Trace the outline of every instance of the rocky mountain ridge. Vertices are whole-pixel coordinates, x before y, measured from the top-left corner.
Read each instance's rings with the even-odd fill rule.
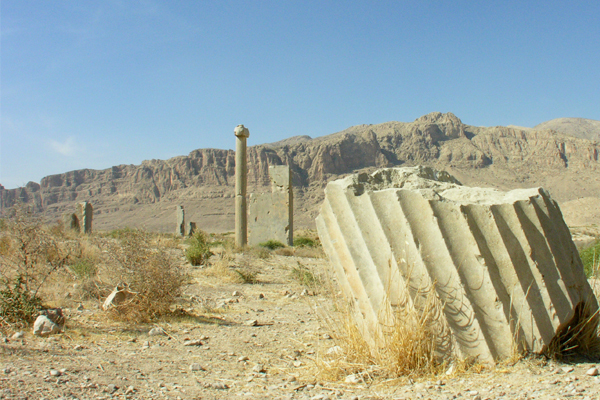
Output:
[[[473,186],[490,186],[506,190],[519,187],[544,186],[558,201],[565,202],[584,197],[600,198],[600,143],[544,129],[522,129],[514,127],[477,127],[464,124],[454,114],[434,112],[421,117],[410,123],[390,122],[374,125],[359,125],[331,135],[312,139],[308,136],[300,136],[269,144],[248,147],[248,193],[269,191],[268,166],[287,164],[292,168],[295,196],[295,225],[312,227],[327,181],[361,170],[368,171],[383,167],[425,165],[448,171],[465,184]],[[84,169],[45,177],[39,184],[31,182],[24,187],[10,190],[0,189],[3,210],[19,199],[31,204],[49,220],[57,220],[64,211],[73,212],[75,202],[89,201],[95,206],[94,224],[97,229],[110,229],[127,226],[163,231],[174,231],[175,205],[185,205],[187,219],[198,223],[200,228],[210,231],[233,230],[233,196],[235,155],[233,150],[197,149],[187,155],[164,160],[148,160],[139,165],[121,165],[103,170]]]

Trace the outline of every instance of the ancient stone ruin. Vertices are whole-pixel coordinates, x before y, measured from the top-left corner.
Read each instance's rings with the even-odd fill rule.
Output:
[[[182,205],[178,205],[177,207],[176,205],[176,226],[175,235],[178,236],[185,236],[185,211],[183,206]]]
[[[79,215],[81,216],[80,221],[80,231],[85,234],[92,234],[93,208],[90,202],[85,201],[80,203],[79,204]]]
[[[64,228],[68,230],[72,230],[78,233],[80,232],[80,223],[76,213],[64,213],[63,216],[62,220]]]
[[[187,235],[189,236],[193,236],[197,229],[196,223],[191,221],[188,224]]]
[[[356,321],[366,341],[374,348],[382,346],[383,339],[398,320],[399,311],[411,309],[423,312],[433,309],[429,300],[433,298],[438,307],[435,349],[443,357],[475,358],[484,363],[491,363],[510,356],[515,348],[536,352],[544,352],[557,335],[577,322],[590,318],[595,328],[598,305],[584,273],[583,266],[557,203],[542,188],[524,189],[502,192],[493,189],[463,187],[449,174],[422,167],[383,169],[371,174],[359,174],[331,182],[326,187],[324,200],[317,221],[319,235],[345,293],[352,303]]]
[[[269,166],[269,175],[271,183],[271,193],[251,194],[249,208],[249,245],[255,245],[270,240],[277,240],[292,247],[293,243],[293,193],[290,170],[289,166]]]
[[[237,247],[244,247],[247,243],[247,201],[246,197],[247,185],[247,151],[246,140],[249,136],[249,130],[242,125],[238,125],[234,130],[236,138],[235,169],[236,182],[235,185],[235,243]]]

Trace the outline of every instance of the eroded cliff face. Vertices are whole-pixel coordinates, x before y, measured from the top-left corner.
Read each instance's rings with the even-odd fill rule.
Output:
[[[506,189],[529,186],[545,186],[557,200],[565,201],[585,196],[600,196],[600,143],[560,134],[554,131],[497,127],[487,128],[465,125],[454,114],[430,113],[410,123],[392,122],[375,125],[360,125],[328,136],[312,139],[305,136],[271,144],[248,147],[248,191],[265,192],[269,187],[268,165],[290,165],[295,189],[295,219],[299,227],[312,225],[327,182],[356,171],[403,165],[425,165],[448,170],[465,183]],[[187,155],[164,160],[148,160],[139,165],[120,165],[104,170],[78,170],[43,178],[39,185],[31,182],[23,188],[9,190],[1,189],[3,208],[12,206],[17,199],[32,204],[49,219],[58,219],[62,211],[70,211],[75,202],[90,201],[94,204],[96,225],[100,230],[123,226],[143,226],[149,229],[171,231],[175,204],[185,204],[188,220],[196,221],[203,230],[229,230],[233,228],[233,196],[235,157],[233,150],[199,149]]]

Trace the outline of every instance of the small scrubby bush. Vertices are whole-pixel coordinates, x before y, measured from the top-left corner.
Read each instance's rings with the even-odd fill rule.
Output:
[[[319,279],[306,267],[299,262],[296,267],[291,267],[290,274],[292,278],[301,284],[308,287],[313,287],[319,283]]]
[[[32,293],[27,287],[25,278],[20,276],[11,282],[4,280],[0,294],[0,326],[2,322],[19,326],[23,326],[32,323],[37,316],[39,310],[42,306],[42,299],[36,293]]]
[[[268,241],[260,243],[259,244],[260,247],[269,248],[267,249],[273,250],[284,247],[286,246],[282,243],[276,240],[268,240]]]
[[[163,248],[155,247],[153,234],[140,230],[133,230],[117,242],[105,243],[107,254],[112,258],[112,262],[103,267],[110,269],[102,274],[108,278],[112,287],[123,282],[134,295],[126,302],[115,307],[111,315],[117,319],[141,322],[145,322],[170,313],[171,307],[180,295],[187,278],[170,253]]]
[[[302,236],[294,238],[293,243],[294,247],[315,247],[317,246],[317,242],[313,239],[308,237],[303,237]]]
[[[186,258],[193,266],[197,266],[205,264],[210,257],[213,254],[210,249],[210,245],[208,241],[208,237],[205,233],[201,231],[197,231],[188,241],[189,245],[185,252]]]
[[[600,269],[600,241],[595,244],[580,251],[580,256],[582,260],[584,267],[585,274],[588,278],[592,277],[596,277],[599,273]]]
[[[3,222],[0,237],[0,317],[4,323],[26,324],[31,322],[42,302],[41,289],[48,284],[50,276],[63,269],[68,263],[71,247],[71,243],[61,243],[39,219],[33,216],[30,210],[23,205],[16,205],[10,211],[10,216]]]

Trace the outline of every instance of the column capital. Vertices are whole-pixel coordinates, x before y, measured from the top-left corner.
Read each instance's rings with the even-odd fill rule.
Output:
[[[243,124],[236,126],[235,130],[234,128],[234,133],[236,137],[241,138],[248,138],[249,136],[249,130],[246,128],[245,128]]]

